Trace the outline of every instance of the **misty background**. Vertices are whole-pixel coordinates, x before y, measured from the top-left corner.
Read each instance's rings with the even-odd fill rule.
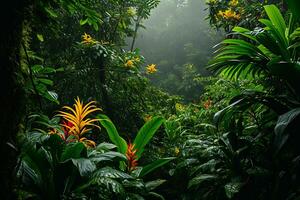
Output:
[[[208,14],[204,0],[162,0],[158,7],[152,11],[150,18],[143,22],[144,28],[139,29],[135,45],[135,48],[140,49],[141,53],[146,59],[146,64],[157,64],[158,73],[149,76],[153,84],[164,89],[171,94],[179,95],[183,97],[186,102],[197,101],[204,87],[197,80],[198,77],[211,75],[206,69],[206,65],[213,52],[213,47],[223,38],[223,34],[213,29],[209,25],[209,21],[205,19]],[[131,40],[128,40],[128,44],[131,45]]]

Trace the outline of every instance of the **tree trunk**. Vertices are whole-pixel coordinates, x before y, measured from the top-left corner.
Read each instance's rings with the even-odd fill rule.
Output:
[[[16,166],[17,158],[17,151],[12,147],[15,143],[18,130],[18,125],[22,116],[20,112],[21,110],[22,94],[22,89],[18,75],[20,75],[20,48],[22,33],[22,25],[24,14],[25,0],[11,0],[3,2],[0,11],[1,20],[0,43],[0,63],[1,70],[0,75],[0,79],[2,83],[0,87],[0,110],[0,153],[1,157],[0,174],[0,186],[1,190],[0,194],[0,198],[4,200],[9,199],[16,199],[15,192],[13,191],[15,178],[14,170]]]

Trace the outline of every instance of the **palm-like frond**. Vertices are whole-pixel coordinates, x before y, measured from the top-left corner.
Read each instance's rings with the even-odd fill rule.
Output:
[[[217,46],[216,56],[210,61],[208,68],[217,73],[221,73],[230,78],[238,78],[241,76],[247,77],[252,76],[252,77],[261,76],[277,76],[290,82],[291,82],[287,76],[288,71],[294,71],[296,60],[294,59],[295,49],[298,46],[293,46],[293,43],[297,41],[292,39],[292,25],[287,26],[278,8],[272,4],[264,7],[269,19],[261,19],[260,21],[265,27],[260,29],[256,29],[252,31],[241,27],[235,27],[232,32],[240,39],[226,39]],[[283,70],[283,67],[289,68]],[[283,66],[282,63],[287,63]]]

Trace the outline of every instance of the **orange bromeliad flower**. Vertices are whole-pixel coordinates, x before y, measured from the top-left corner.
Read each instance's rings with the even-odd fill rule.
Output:
[[[209,109],[212,105],[212,101],[209,99],[203,104],[205,105],[203,105],[205,109]]]
[[[63,117],[64,121],[64,123],[62,124],[65,135],[66,138],[70,136],[71,135],[75,137],[76,141],[84,143],[87,146],[91,147],[95,147],[95,142],[87,139],[88,138],[83,137],[84,134],[91,130],[91,125],[100,129],[101,128],[97,125],[93,123],[100,120],[98,119],[94,119],[86,118],[89,114],[94,112],[97,111],[101,111],[101,109],[96,107],[97,106],[93,105],[96,101],[92,101],[85,105],[81,102],[79,98],[77,97],[76,101],[75,99],[74,109],[68,106],[64,106],[63,108],[71,112],[59,111],[59,113],[57,116]]]
[[[127,168],[129,172],[134,171],[132,170],[136,169],[137,165],[138,165],[137,161],[137,157],[136,153],[137,151],[134,146],[135,146],[134,144],[130,143],[129,142],[126,153],[126,157],[128,161]]]

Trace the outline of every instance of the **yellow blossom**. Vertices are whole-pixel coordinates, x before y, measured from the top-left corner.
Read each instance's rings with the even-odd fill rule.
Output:
[[[180,152],[180,149],[177,147],[175,147],[174,152],[177,157]]]
[[[154,64],[150,64],[152,65],[148,65],[146,68],[147,73],[150,74],[157,72],[156,65]]]
[[[144,116],[144,121],[147,122],[151,120],[152,118],[152,116],[148,114]]]
[[[184,109],[184,105],[179,103],[176,103],[175,106],[176,110],[179,111],[183,111]]]
[[[140,58],[139,57],[135,57],[134,60],[135,62],[139,63],[140,62]]]
[[[228,19],[232,19],[239,20],[240,18],[240,14],[238,14],[234,11],[231,9],[229,9],[225,11],[219,11],[217,15],[224,18],[225,19],[230,20]]]
[[[236,7],[238,4],[238,0],[232,0],[229,2],[229,6],[234,7]]]
[[[95,43],[95,41],[89,34],[85,33],[84,34],[83,36],[82,34],[82,39],[83,39],[82,43],[87,44],[91,44]]]
[[[134,67],[134,65],[133,60],[127,60],[127,61],[124,65],[125,67],[130,68]]]

